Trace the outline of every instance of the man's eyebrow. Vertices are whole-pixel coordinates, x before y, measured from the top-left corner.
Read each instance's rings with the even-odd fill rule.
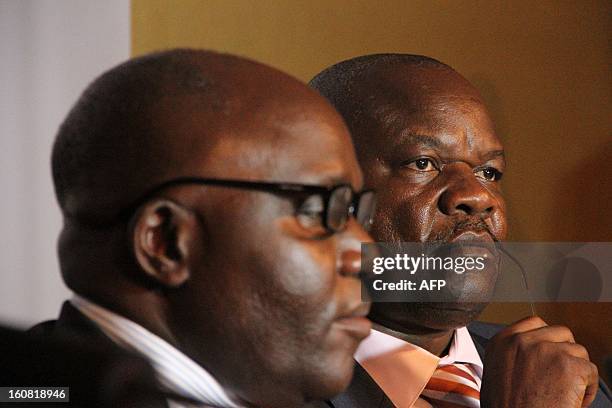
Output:
[[[440,150],[442,147],[442,143],[438,139],[434,137],[421,134],[412,133],[406,132],[407,133],[402,132],[399,137],[395,144],[396,146],[403,145],[417,145],[424,146]]]
[[[339,185],[353,185],[351,178],[348,172],[341,171],[337,172],[329,173],[324,175],[317,173],[312,174],[312,177],[308,177],[308,179],[302,182],[296,182],[299,184],[316,185],[320,186],[331,187]]]
[[[505,161],[505,154],[504,150],[495,150],[493,151],[487,152],[487,153],[483,155],[483,161],[487,161],[495,159],[499,157]]]
[[[363,182],[359,183],[359,185],[355,185],[351,182],[350,178],[347,173],[347,175],[343,175],[333,176],[332,177],[327,179],[327,183],[322,184],[330,187],[340,185],[349,185],[354,188],[357,188],[356,192],[357,191],[363,189]]]

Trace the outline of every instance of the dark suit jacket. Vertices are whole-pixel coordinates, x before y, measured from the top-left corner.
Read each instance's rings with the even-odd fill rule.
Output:
[[[63,306],[58,320],[44,322],[37,325],[30,329],[30,333],[38,337],[60,336],[63,339],[68,339],[88,343],[96,343],[98,348],[112,352],[126,353],[121,349],[111,340],[92,322],[69,303],[65,302]],[[324,401],[313,401],[307,405],[307,408],[329,408],[328,404]],[[81,379],[86,379],[88,384],[91,384],[91,374],[97,372],[94,370],[87,373],[82,373],[74,377]],[[156,405],[137,401],[135,405],[129,404],[130,408],[135,407],[145,407],[150,408],[159,407]],[[98,407],[102,405],[97,403],[78,404],[79,407]],[[155,396],[157,391],[147,383],[149,395]],[[89,393],[93,393],[92,389],[94,388],[98,390],[103,387],[99,386],[93,387],[89,385],[85,388]],[[74,391],[81,386],[76,384],[71,387],[71,398]],[[110,404],[109,407],[125,406],[123,404]],[[63,382],[64,385],[69,385],[70,383]],[[164,399],[163,406],[167,406]],[[68,405],[64,403],[63,408]]]
[[[46,321],[38,324],[28,330],[29,334],[44,336],[56,336],[68,339],[68,338],[81,340],[86,339],[93,341],[101,347],[113,349],[118,348],[96,325],[73,306],[70,302],[66,301],[63,305],[58,319]]]
[[[382,390],[362,367],[356,363],[354,376],[351,383],[345,392],[334,398],[329,402],[330,406],[336,408],[394,408],[393,404],[387,397]],[[480,357],[484,361],[485,350],[488,342],[493,336],[503,328],[504,326],[480,322],[473,322],[468,328]],[[606,385],[600,379],[600,387],[595,400],[591,406],[593,408],[608,408],[612,407],[612,397],[610,391]]]
[[[65,304],[59,321],[43,323],[28,332],[6,329],[0,329],[0,386],[8,386],[69,387],[69,403],[39,403],[26,405],[73,407],[167,407],[165,399],[157,390],[157,384],[153,370],[147,361],[116,346],[72,306]],[[23,406],[21,402],[15,406]]]
[[[47,385],[51,382],[70,387],[70,403],[62,406],[95,407],[167,407],[166,397],[160,391],[153,369],[147,361],[140,356],[124,350],[107,337],[97,326],[68,302],[64,302],[58,320],[40,323],[27,332],[28,337],[39,346],[31,351],[32,361],[40,362],[43,354],[43,363],[38,365],[36,371],[29,365],[20,374],[33,385]]]

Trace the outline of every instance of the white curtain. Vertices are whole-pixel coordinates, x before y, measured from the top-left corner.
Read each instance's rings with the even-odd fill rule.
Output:
[[[50,169],[50,152],[55,133],[60,123],[85,86],[102,71],[129,57],[130,47],[130,0],[0,0],[0,324],[25,327],[39,321],[57,316],[61,303],[70,294],[61,281],[56,254],[56,240],[62,222],[53,193]]]

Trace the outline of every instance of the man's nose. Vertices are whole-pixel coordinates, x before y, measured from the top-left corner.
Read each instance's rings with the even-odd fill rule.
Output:
[[[338,268],[339,273],[343,276],[358,278],[361,270],[361,243],[372,243],[373,241],[371,237],[355,219],[351,218],[347,226],[346,230],[339,234],[338,249],[339,253],[338,260],[339,263]]]
[[[450,216],[459,214],[463,214],[473,216],[485,216],[494,211],[497,205],[497,201],[493,194],[482,184],[487,181],[480,181],[469,166],[466,164],[459,164],[447,169],[447,188],[444,190],[439,199],[439,209],[445,214]]]

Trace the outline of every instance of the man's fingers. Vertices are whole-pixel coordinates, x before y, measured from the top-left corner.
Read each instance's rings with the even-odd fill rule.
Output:
[[[540,317],[531,317],[522,320],[505,329],[492,339],[488,346],[488,354],[497,356],[496,363],[487,367],[493,367],[493,374],[485,368],[485,376],[489,386],[486,393],[490,398],[493,394],[501,395],[495,387],[500,388],[506,392],[505,396],[508,401],[529,401],[533,403],[528,406],[558,406],[562,400],[568,405],[587,407],[594,401],[598,388],[598,375],[596,366],[589,361],[588,351],[581,345],[576,343],[571,330],[563,326],[548,326]],[[504,389],[500,384],[505,384],[500,379],[512,372],[522,373],[517,378],[512,391]],[[496,385],[492,378],[499,381]]]
[[[576,343],[573,334],[570,329],[564,326],[546,326],[544,327],[540,327],[527,332],[518,333],[517,336],[520,336],[522,341],[526,342],[528,344],[543,342],[562,343]]]
[[[586,407],[590,406],[595,399],[599,386],[599,379],[597,366],[589,361],[588,365],[585,369],[585,373],[583,375],[587,384],[582,404],[582,407]]]
[[[589,354],[586,348],[580,344],[574,343],[559,343],[558,346],[562,347],[566,353],[574,357],[585,360],[590,362]]]
[[[499,339],[513,336],[513,335],[533,330],[544,327],[547,327],[547,325],[540,317],[536,316],[531,316],[518,321],[507,327],[498,333],[495,337]]]

